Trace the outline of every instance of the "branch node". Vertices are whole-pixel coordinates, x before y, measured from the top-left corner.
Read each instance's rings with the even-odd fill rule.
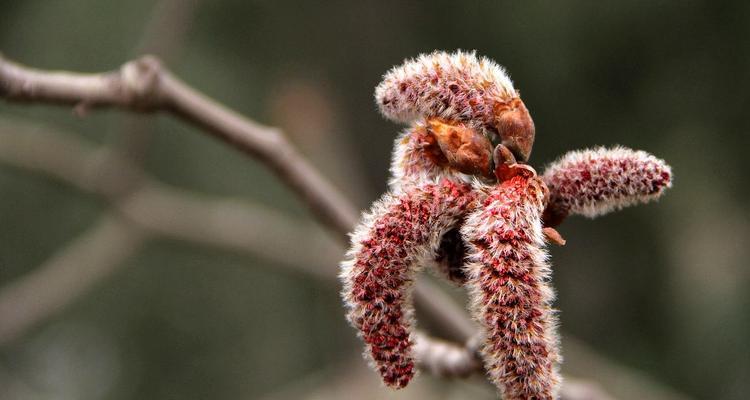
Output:
[[[128,101],[134,109],[141,111],[155,111],[161,104],[162,99],[160,93],[160,78],[163,70],[162,65],[158,58],[152,55],[146,55],[134,60],[126,63],[120,68],[120,73],[123,95],[127,97]]]

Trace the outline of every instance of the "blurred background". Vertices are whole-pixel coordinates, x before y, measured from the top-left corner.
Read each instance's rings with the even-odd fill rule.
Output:
[[[559,228],[569,244],[551,249],[564,343],[565,375],[595,384],[615,398],[744,399],[750,391],[750,217],[748,209],[750,170],[744,153],[750,143],[750,3],[744,1],[554,2],[374,2],[206,1],[0,0],[0,50],[8,58],[38,68],[92,72],[107,71],[144,52],[156,53],[187,83],[251,118],[284,129],[293,142],[362,210],[385,190],[392,142],[400,128],[377,115],[372,92],[384,71],[408,57],[438,49],[472,49],[507,66],[537,125],[537,140],[531,163],[539,168],[571,149],[616,144],[646,150],[672,164],[675,185],[660,202],[629,209],[592,221],[572,217]],[[311,219],[305,207],[260,163],[169,115],[133,115],[110,109],[76,117],[69,108],[1,102],[0,117],[0,399],[416,399],[493,398],[493,390],[479,378],[447,381],[423,373],[409,389],[396,393],[383,389],[360,357],[361,345],[344,319],[336,281],[324,276],[334,273],[343,249]],[[127,221],[128,211],[170,222],[172,231],[157,235]],[[128,194],[139,193],[143,180],[140,170],[149,176],[147,186],[160,195],[129,202]],[[461,303],[462,291],[444,286]]]

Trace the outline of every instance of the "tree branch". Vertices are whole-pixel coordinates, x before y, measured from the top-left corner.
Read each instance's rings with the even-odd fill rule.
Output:
[[[427,371],[436,376],[451,377],[467,377],[479,370],[483,369],[482,363],[476,353],[479,342],[476,336],[472,339],[464,346],[458,346],[452,343],[429,338],[420,333],[417,333],[414,348],[416,358],[422,369]]]
[[[167,111],[185,120],[203,128],[208,132],[267,164],[302,200],[322,223],[344,239],[357,221],[357,212],[343,196],[298,153],[279,130],[261,125],[244,117],[189,87],[165,69],[155,57],[146,56],[124,64],[118,71],[96,74],[44,71],[23,66],[0,57],[0,95],[12,101],[46,103],[75,106],[76,111],[81,114],[92,108],[116,107],[139,112]]]

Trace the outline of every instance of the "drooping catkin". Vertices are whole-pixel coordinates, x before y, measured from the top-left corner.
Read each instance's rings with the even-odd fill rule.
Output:
[[[468,247],[468,263],[465,268],[474,316],[484,329],[485,342],[481,350],[489,375],[500,390],[504,399],[512,400],[527,399],[545,400],[557,398],[561,378],[557,368],[560,360],[555,314],[551,306],[555,294],[548,283],[551,273],[544,247],[541,219],[547,193],[542,181],[532,173],[515,176],[488,190],[488,196],[475,211],[468,216],[461,230]]]
[[[413,309],[410,296],[413,276],[427,260],[434,258],[442,237],[466,211],[474,198],[469,185],[443,179],[438,183],[413,186],[404,189],[400,195],[387,194],[375,204],[352,235],[352,246],[342,264],[341,278],[344,284],[342,295],[348,310],[347,319],[358,331],[366,345],[366,352],[386,385],[396,388],[405,387],[416,372],[411,350]]]

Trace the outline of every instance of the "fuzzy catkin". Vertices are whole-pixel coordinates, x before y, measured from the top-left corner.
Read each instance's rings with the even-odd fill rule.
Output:
[[[407,61],[403,64],[395,67],[385,74],[382,81],[377,87],[375,93],[376,102],[385,117],[398,122],[410,122],[421,117],[440,117],[447,120],[462,121],[476,125],[491,125],[495,123],[497,105],[507,103],[518,96],[511,80],[505,70],[493,61],[483,57],[477,57],[474,52],[460,52],[449,53],[436,51]]]
[[[553,223],[567,215],[582,215],[593,218],[628,206],[651,201],[660,197],[667,188],[671,187],[672,174],[671,169],[665,162],[644,151],[637,151],[622,147],[606,148],[598,148],[569,152],[555,162],[548,166],[542,178],[550,190],[550,197],[547,216]]]
[[[622,148],[574,151],[551,165],[541,179],[527,164],[536,135],[532,118],[504,69],[488,59],[460,51],[455,53],[435,52],[412,59],[386,73],[374,96],[384,117],[412,125],[395,140],[388,192],[364,216],[352,235],[351,247],[342,263],[343,298],[349,320],[365,343],[365,353],[388,387],[402,388],[414,377],[412,283],[415,273],[424,265],[431,264],[450,279],[469,288],[473,314],[486,334],[480,351],[493,381],[507,400],[557,398],[561,380],[558,368],[560,360],[555,311],[550,307],[555,295],[549,284],[550,272],[543,240],[543,224],[547,232],[570,214],[593,216],[659,197],[671,184],[671,169],[662,161],[646,153]],[[509,155],[491,169],[484,154],[492,154],[493,146]],[[455,366],[433,366],[432,371],[447,371]],[[487,186],[495,177],[501,182]]]
[[[474,200],[470,185],[443,179],[437,183],[410,186],[397,196],[388,193],[375,204],[352,235],[352,246],[342,264],[341,278],[344,284],[342,295],[348,309],[348,320],[359,332],[367,347],[366,351],[386,385],[396,388],[405,387],[415,373],[411,348],[413,344],[411,336],[412,330],[413,308],[410,300],[413,275],[426,261],[434,257],[444,233],[452,227]]]
[[[489,193],[476,210],[468,216],[461,230],[468,246],[468,263],[465,267],[474,316],[484,329],[485,342],[481,350],[489,375],[501,392],[504,399],[526,399],[545,400],[557,398],[561,378],[557,368],[560,360],[555,311],[550,307],[555,294],[548,283],[551,273],[544,247],[541,218],[545,204],[546,188],[539,178],[532,173],[513,177],[496,186],[487,189]]]

